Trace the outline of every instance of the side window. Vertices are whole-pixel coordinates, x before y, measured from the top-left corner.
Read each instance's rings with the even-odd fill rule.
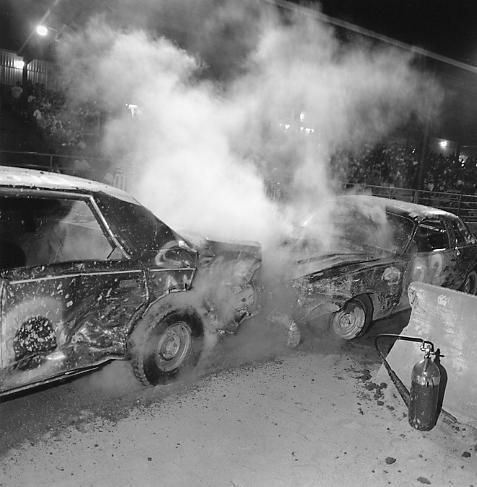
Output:
[[[0,268],[7,268],[42,265],[72,261],[91,260],[106,260],[113,252],[114,248],[110,243],[86,201],[73,199],[2,196],[0,200]]]
[[[474,237],[465,224],[465,223],[460,220],[452,220],[452,228],[453,228],[456,240],[456,247],[460,247],[474,243]]]
[[[437,220],[428,220],[420,223],[417,229],[414,239],[416,243],[418,252],[429,252],[437,250],[450,249],[448,234],[444,222]]]

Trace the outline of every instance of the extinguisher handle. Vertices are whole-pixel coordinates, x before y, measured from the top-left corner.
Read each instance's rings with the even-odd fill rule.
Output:
[[[425,352],[426,356],[428,356],[428,357],[432,354],[434,354],[434,346],[432,342],[426,340],[422,340],[422,342],[420,348],[421,351]]]

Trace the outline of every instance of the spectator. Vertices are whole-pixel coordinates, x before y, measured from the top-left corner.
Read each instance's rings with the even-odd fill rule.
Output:
[[[11,87],[11,96],[14,103],[18,104],[20,100],[23,90],[19,81],[17,81],[15,85]]]

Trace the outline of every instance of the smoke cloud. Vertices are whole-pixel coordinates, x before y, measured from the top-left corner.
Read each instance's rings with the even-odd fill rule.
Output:
[[[340,232],[335,229],[337,183],[333,177],[332,157],[338,150],[357,151],[366,143],[379,142],[411,118],[422,121],[437,114],[440,98],[439,88],[415,68],[412,54],[358,40],[352,44],[340,42],[333,28],[302,12],[284,13],[262,0],[202,0],[108,0],[96,1],[78,0],[74,2],[74,22],[69,22],[56,49],[69,106],[92,101],[105,115],[101,145],[102,155],[127,176],[129,192],[173,228],[218,239],[257,240],[264,246],[264,278],[275,285],[294,256],[279,243],[312,214],[313,251],[330,249]],[[217,361],[253,360],[281,347],[286,331],[277,326],[277,340],[271,340],[268,331],[262,338],[253,325],[248,325],[210,366],[213,370]],[[270,315],[286,314],[293,305],[295,296],[284,286],[273,286],[265,306]],[[283,198],[278,201],[267,192],[270,181],[280,188]],[[369,216],[379,225],[384,214],[378,211]],[[108,375],[102,375],[98,382],[114,382]]]
[[[339,42],[331,27],[301,13],[290,14],[285,18],[270,6],[258,1],[230,2],[198,1],[192,8],[189,2],[143,2],[140,8],[128,1],[122,0],[112,9],[87,19],[84,29],[64,36],[58,54],[71,100],[94,101],[108,113],[102,146],[104,154],[128,174],[130,192],[172,226],[221,238],[258,240],[267,245],[286,232],[289,224],[314,211],[325,226],[335,191],[330,170],[330,157],[338,149],[354,150],[366,142],[380,140],[405,122],[411,114],[422,119],[437,112],[439,89],[414,68],[410,54],[388,48]],[[265,184],[270,180],[279,181],[287,196],[285,205],[279,205],[267,197]],[[138,105],[135,117],[125,108],[127,104]],[[153,21],[160,18],[159,28],[151,29]],[[122,17],[131,19],[126,29]]]

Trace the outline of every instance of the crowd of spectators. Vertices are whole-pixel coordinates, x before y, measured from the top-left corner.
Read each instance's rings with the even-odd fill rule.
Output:
[[[342,151],[335,153],[331,161],[332,172],[335,177],[343,182],[368,185],[387,186],[399,188],[417,188],[419,183],[419,155],[417,149],[411,145],[396,143],[388,143],[371,146],[367,146],[359,153],[353,153]],[[470,157],[463,158],[455,155],[447,155],[430,151],[426,155],[423,162],[423,190],[446,192],[462,192],[468,194],[474,194],[477,189],[477,159]]]
[[[61,92],[47,89],[42,84],[27,82],[23,88],[18,85],[12,88],[12,109],[25,120],[32,122],[48,140],[50,146],[55,152],[70,153],[90,153],[94,151],[94,144],[99,135],[100,123],[100,113],[94,103],[68,104],[65,97]]]
[[[353,183],[373,185],[391,185],[397,187],[413,187],[416,181],[419,162],[415,148],[395,143],[373,145],[365,145],[360,152],[339,151],[334,154],[331,161],[332,172],[340,178]]]
[[[101,114],[94,103],[70,104],[61,92],[47,89],[42,85],[28,82],[23,87],[19,82],[11,88],[11,107],[23,119],[32,123],[48,141],[49,145],[55,153],[72,154],[81,158],[75,164],[84,168],[87,164],[87,158],[95,153],[95,144],[99,140],[101,125]],[[417,188],[419,184],[420,157],[416,147],[409,143],[389,142],[363,146],[360,152],[338,151],[332,156],[330,163],[331,170],[335,179],[344,183],[385,186],[400,188]],[[469,157],[465,159],[450,155],[428,152],[423,162],[423,187],[430,191],[476,193],[477,169],[477,159]]]

